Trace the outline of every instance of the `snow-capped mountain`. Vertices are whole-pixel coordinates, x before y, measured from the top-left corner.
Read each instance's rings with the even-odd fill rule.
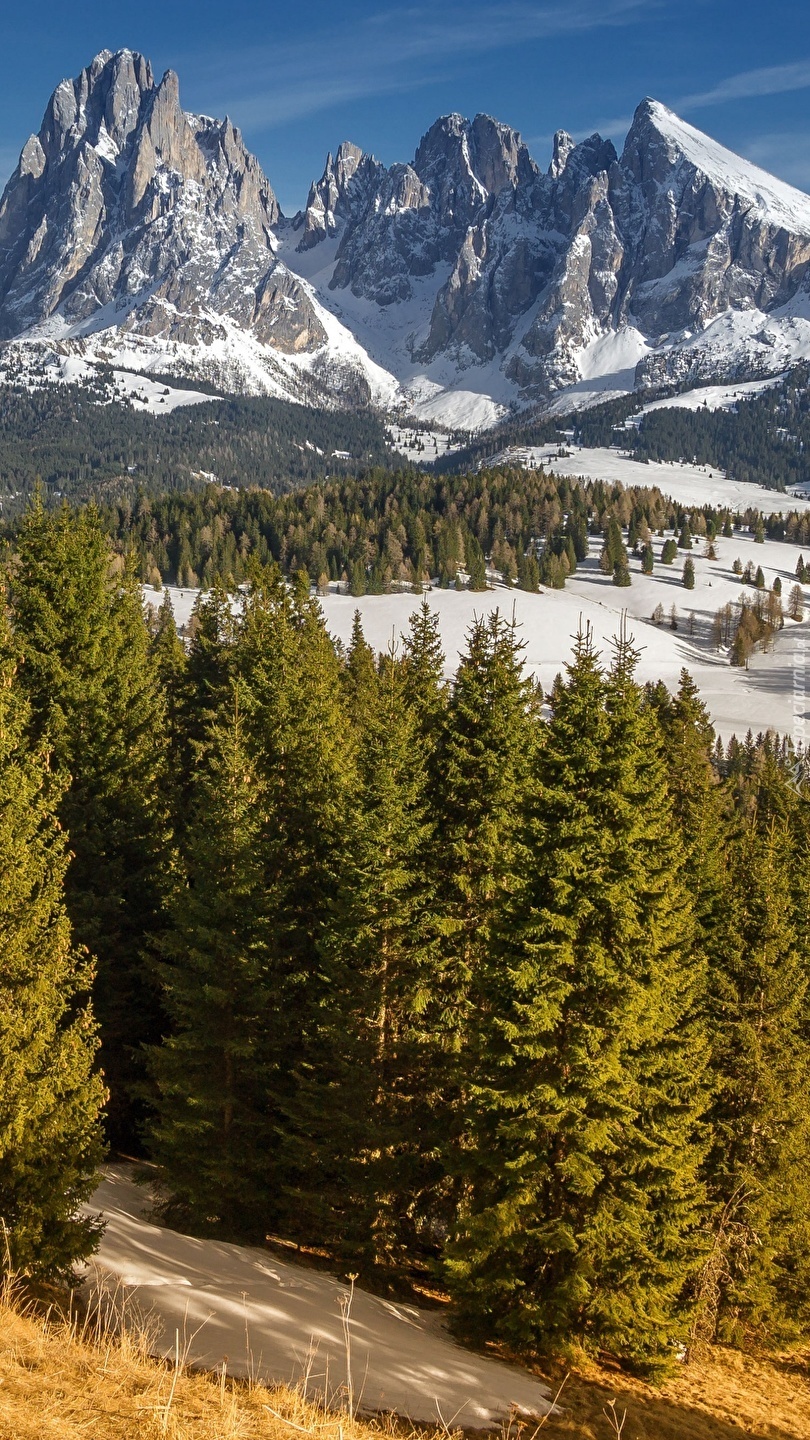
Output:
[[[171,70],[157,84],[148,61],[131,51],[101,52],[76,80],[64,80],[52,95],[39,132],[28,140],[0,202],[0,340],[47,341],[66,351],[181,373],[199,373],[226,386],[325,402],[318,364],[331,358],[331,390],[369,398],[369,385],[361,379],[365,357],[355,354],[350,335],[332,356],[335,323],[303,284],[277,257],[280,210],[270,184],[232,123],[185,113],[180,106],[178,80]]]
[[[775,373],[810,350],[810,198],[722,148],[654,100],[641,102],[620,155],[596,134],[579,143],[558,131],[549,168],[543,173],[515,130],[487,116],[443,116],[424,136],[411,163],[386,166],[345,141],[328,160],[301,213],[285,221],[266,177],[231,123],[184,113],[172,71],[156,84],[147,60],[125,51],[101,53],[77,80],[59,85],[0,202],[0,339],[218,380],[222,385],[328,403],[364,400],[471,427],[492,422],[509,404],[573,405],[638,384],[741,380]]]

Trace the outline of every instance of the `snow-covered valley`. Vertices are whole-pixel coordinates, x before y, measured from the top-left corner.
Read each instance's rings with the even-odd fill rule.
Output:
[[[810,633],[810,619],[799,623],[787,618],[769,653],[755,653],[747,669],[730,666],[727,653],[717,653],[711,637],[715,611],[754,593],[732,569],[734,561],[762,567],[767,588],[779,577],[785,603],[794,582],[799,551],[794,544],[769,540],[759,544],[747,533],[716,541],[717,561],[705,559],[701,542],[691,552],[696,572],[695,589],[687,590],[682,583],[683,551],[671,566],[659,563],[663,539],[653,539],[656,561],[653,576],[642,575],[639,560],[630,559],[632,586],[618,589],[598,568],[599,541],[592,541],[590,557],[561,590],[547,589],[536,595],[498,584],[485,592],[432,589],[425,597],[439,619],[448,675],[453,674],[473,618],[497,609],[518,621],[527,666],[547,690],[569,655],[578,627],[589,625],[607,661],[624,613],[640,653],[638,676],[643,682],[661,679],[674,691],[682,668],[688,669],[698,684],[717,731],[723,738],[771,729],[803,741],[810,716],[810,693],[804,694],[805,653]],[[353,598],[332,586],[321,602],[329,631],[344,643],[349,641],[354,613],[359,610],[367,640],[379,653],[398,641],[419,601],[411,592]],[[198,591],[172,588],[169,592],[178,626],[187,626]],[[158,606],[163,596],[147,589],[146,602]],[[658,624],[651,619],[659,604],[665,613]],[[676,612],[676,629],[671,626],[672,606]]]

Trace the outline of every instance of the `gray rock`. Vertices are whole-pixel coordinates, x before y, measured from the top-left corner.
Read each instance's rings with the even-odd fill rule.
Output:
[[[126,332],[184,344],[209,343],[233,322],[279,350],[294,353],[321,345],[325,336],[303,286],[275,256],[274,227],[280,219],[279,205],[256,159],[247,152],[239,132],[231,123],[183,113],[177,78],[170,70],[157,84],[147,61],[136,53],[103,51],[75,81],[63,81],[53,94],[38,135],[30,137],[0,203],[0,339],[47,327],[53,335],[81,335],[115,324]]]

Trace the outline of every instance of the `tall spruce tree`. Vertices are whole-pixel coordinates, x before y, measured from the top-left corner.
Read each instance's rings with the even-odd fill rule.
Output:
[[[150,657],[150,640],[133,563],[112,555],[94,507],[45,513],[38,496],[22,524],[18,542],[18,562],[11,571],[14,642],[20,661],[20,678],[29,699],[33,737],[49,736],[56,765],[71,777],[60,804],[60,820],[67,830],[72,857],[66,879],[67,904],[76,940],[98,958],[93,1001],[101,1032],[101,1061],[109,1089],[108,1132],[115,1145],[136,1144],[144,1076],[142,1045],[158,1039],[161,1025],[157,989],[144,956],[150,937],[160,931],[171,852],[166,785],[165,704]]]
[[[700,981],[692,960],[693,921],[682,877],[682,860],[665,781],[659,731],[632,677],[636,656],[627,641],[620,642],[611,675],[603,675],[589,636],[579,635],[565,681],[556,684],[546,742],[536,752],[521,885],[503,914],[497,958],[489,968],[491,1025],[471,1106],[468,1190],[447,1272],[465,1330],[499,1337],[525,1353],[577,1340],[651,1367],[666,1362],[672,1343],[688,1333],[681,1295],[696,1267],[699,1248],[698,1117],[703,1100],[702,1036],[694,1015]]]
[[[184,646],[178,634],[171,598],[167,589],[161,607],[152,621],[151,632],[150,661],[155,671],[158,685],[165,703],[167,781],[174,787],[179,786],[184,758],[185,738],[183,720],[184,684],[187,658]],[[173,811],[178,808],[176,801],[172,806]]]
[[[431,609],[426,599],[411,616],[407,633],[402,636],[402,651],[404,667],[405,702],[413,708],[419,719],[419,724],[424,740],[436,744],[448,698],[448,688],[444,680],[445,659],[441,642],[439,618]]]
[[[93,1189],[102,1151],[99,1115],[104,1098],[103,1083],[94,1070],[97,1035],[88,1000],[93,968],[85,953],[74,946],[64,900],[64,880],[69,858],[63,832],[56,816],[65,782],[53,771],[43,742],[29,742],[29,716],[9,655],[9,638],[3,621],[4,654],[0,664],[0,1098],[0,1267],[32,1275],[59,1276],[68,1273],[73,1262],[88,1255],[97,1244],[98,1226],[75,1212]]]
[[[461,657],[442,735],[439,759],[440,777],[437,799],[442,845],[438,862],[447,935],[448,979],[462,1004],[473,1004],[469,984],[488,952],[491,929],[511,884],[516,856],[517,816],[541,730],[539,723],[539,691],[523,671],[522,646],[514,620],[510,624],[497,612],[475,621],[469,633],[466,652]],[[455,1022],[464,1029],[463,1011],[456,1008]]]
[[[714,958],[710,973],[710,1024],[714,1094],[710,1115],[712,1143],[705,1167],[712,1206],[712,1248],[701,1275],[699,1327],[702,1334],[738,1342],[751,1337],[772,1342],[796,1337],[810,1317],[810,1128],[806,1100],[810,1076],[810,1037],[807,1024],[808,968],[805,939],[796,932],[797,909],[791,874],[797,858],[787,821],[753,812],[732,850],[732,907],[725,950]]]
[[[677,693],[672,697],[662,683],[647,689],[647,698],[654,706],[664,737],[668,788],[684,854],[684,874],[693,902],[698,929],[696,939],[708,956],[724,945],[729,902],[728,889],[730,878],[727,857],[731,819],[727,797],[714,763],[715,735],[707,709],[689,672],[683,669]]]
[[[429,861],[434,834],[424,753],[415,712],[407,705],[404,665],[390,653],[382,659],[375,703],[364,715],[356,785],[349,808],[340,876],[318,949],[328,988],[319,1020],[315,1060],[300,1071],[301,1084],[295,1108],[296,1134],[289,1151],[302,1182],[293,1194],[298,1214],[307,1216],[314,1236],[329,1237],[347,1261],[366,1275],[392,1273],[417,1245],[425,1192],[439,1175],[435,1139],[432,1147],[434,1097],[429,1091],[425,1024],[438,964],[435,886]]]
[[[268,913],[261,847],[265,815],[261,786],[246,743],[237,685],[226,711],[209,732],[210,752],[194,780],[190,820],[184,842],[184,874],[172,899],[171,925],[163,939],[161,973],[170,1030],[162,1045],[151,1051],[151,1068],[158,1092],[157,1117],[151,1129],[151,1152],[162,1168],[171,1199],[167,1214],[197,1231],[261,1239],[266,1231],[267,1198],[275,1179],[267,1154],[266,1088],[261,1060],[264,1025],[264,984],[272,919]]]
[[[347,651],[345,668],[343,672],[343,690],[348,710],[355,721],[360,724],[363,717],[374,707],[378,686],[377,667],[374,652],[364,637],[360,610],[354,612],[350,643]]]
[[[203,764],[211,745],[211,733],[220,720],[223,708],[230,703],[234,656],[234,643],[238,629],[230,595],[221,581],[215,581],[209,593],[198,595],[192,615],[187,659],[183,669],[179,706],[180,725],[183,747],[180,780],[181,790],[187,801],[190,796],[193,772],[198,764]]]
[[[353,783],[355,743],[342,705],[340,663],[319,607],[303,581],[290,590],[276,571],[254,578],[236,648],[235,666],[246,702],[246,732],[266,804],[266,822],[261,849],[266,888],[273,915],[272,940],[264,993],[265,1021],[261,1056],[267,1078],[269,1110],[278,1147],[283,1150],[301,1072],[315,1059],[319,1014],[325,1000],[325,982],[318,947],[335,893],[344,844],[345,814]],[[296,1226],[299,1218],[280,1184],[275,1222]]]
[[[435,803],[440,844],[434,862],[438,874],[443,964],[431,1004],[432,1059],[435,1067],[434,1090],[443,1097],[434,1121],[448,1171],[448,1182],[436,1196],[438,1225],[450,1224],[458,1192],[469,1180],[458,1158],[465,1151],[466,1097],[478,1081],[479,1058],[492,1017],[493,998],[486,984],[491,962],[493,935],[502,909],[514,887],[520,841],[519,817],[541,732],[539,689],[523,672],[522,647],[515,622],[508,622],[497,612],[475,621],[469,633],[466,652],[461,658],[441,734],[436,764]]]

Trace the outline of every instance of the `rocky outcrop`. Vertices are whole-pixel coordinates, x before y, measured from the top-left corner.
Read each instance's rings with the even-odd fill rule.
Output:
[[[243,327],[284,353],[317,348],[325,337],[301,282],[276,259],[274,229],[281,214],[268,181],[232,123],[183,113],[177,77],[171,70],[157,83],[147,60],[127,50],[101,53],[75,81],[62,81],[51,98],[38,135],[30,137],[0,203],[0,339],[33,332],[75,337],[113,324],[130,333],[184,344],[212,342],[227,326]]]
[[[333,225],[340,241],[330,285],[390,305],[409,299],[415,280],[435,276],[437,285],[426,337],[414,337],[413,356],[429,366],[440,358],[455,360],[460,370],[497,361],[522,398],[542,401],[581,379],[584,352],[613,333],[631,332],[648,355],[640,364],[639,378],[654,374],[657,383],[705,371],[711,343],[696,356],[693,339],[719,316],[756,310],[767,316],[794,299],[805,285],[810,254],[810,199],[713,143],[654,100],[639,105],[620,158],[611,143],[596,134],[578,144],[562,130],[555,135],[549,171],[541,175],[516,132],[483,115],[469,122],[454,114],[434,124],[419,146],[413,164],[379,171],[377,187]],[[716,351],[716,365],[734,378],[769,363],[749,344]],[[779,343],[771,346],[773,366],[783,362]]]

